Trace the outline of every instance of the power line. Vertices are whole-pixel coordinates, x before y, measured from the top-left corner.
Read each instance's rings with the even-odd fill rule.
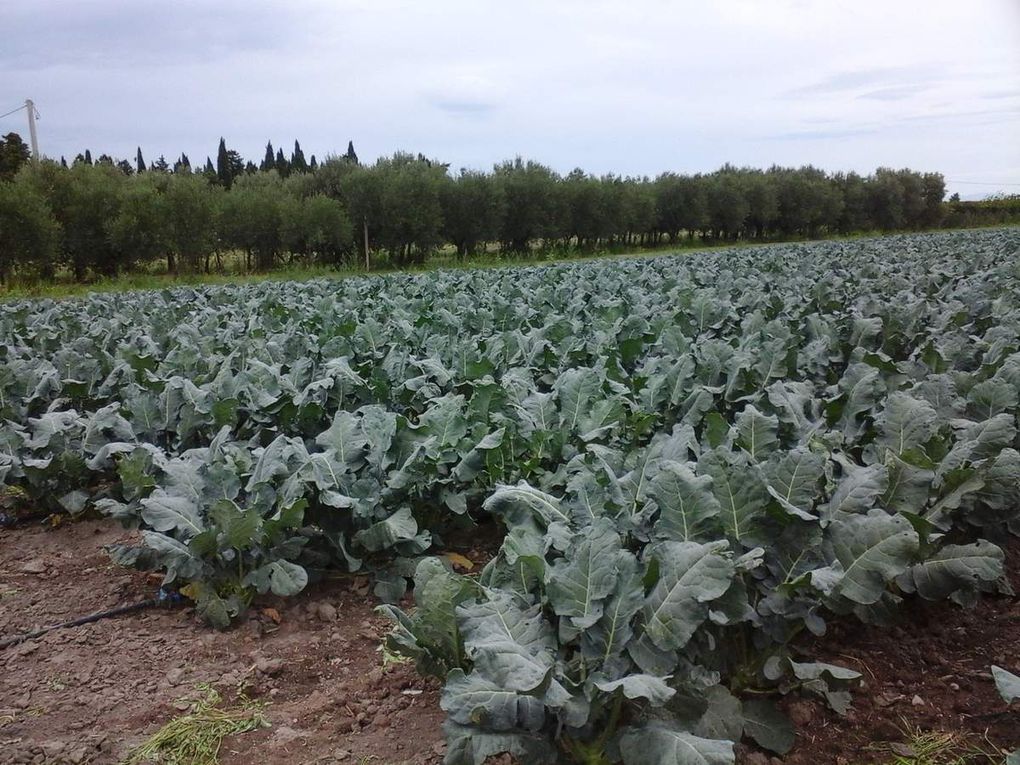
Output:
[[[19,111],[26,108],[26,104],[24,104],[10,111],[3,114],[0,114],[0,118],[6,117]]]
[[[964,181],[948,179],[947,183],[959,184],[974,185],[1003,186],[1020,187],[1020,183],[1009,183],[987,182]]]

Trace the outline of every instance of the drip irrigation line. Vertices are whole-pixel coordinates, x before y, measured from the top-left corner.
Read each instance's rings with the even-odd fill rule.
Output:
[[[52,515],[52,513],[46,512],[37,512],[28,514],[18,515],[0,512],[0,529],[7,528],[14,528],[18,526],[44,520]]]
[[[139,602],[95,613],[73,620],[45,627],[0,640],[0,650],[40,637],[54,630],[71,628],[99,621],[105,619],[159,606],[169,608],[183,603],[183,597],[175,591],[168,591],[161,588],[156,597],[147,599]]]

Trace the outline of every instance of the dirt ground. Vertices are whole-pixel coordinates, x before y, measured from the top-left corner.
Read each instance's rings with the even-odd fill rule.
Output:
[[[317,588],[300,598],[264,601],[279,614],[279,625],[263,611],[255,611],[243,625],[222,634],[203,627],[186,609],[146,611],[57,632],[0,652],[0,763],[113,763],[179,712],[176,700],[194,694],[197,683],[211,683],[228,699],[240,689],[253,698],[265,700],[272,727],[228,739],[220,753],[223,763],[439,763],[443,749],[437,684],[421,679],[410,665],[384,665],[379,645],[390,623],[376,615],[366,584],[355,579]],[[156,585],[144,574],[112,565],[102,547],[125,537],[123,530],[109,522],[87,521],[49,530],[34,527],[0,532],[0,635],[5,637],[33,628],[152,597]]]
[[[994,664],[1020,674],[1020,596],[985,597],[974,609],[962,609],[950,603],[929,603],[919,600],[908,601],[900,624],[890,628],[868,627],[854,621],[837,622],[823,638],[803,645],[809,656],[855,669],[863,674],[864,687],[854,693],[853,705],[846,719],[821,711],[820,705],[801,700],[792,703],[789,711],[798,727],[798,746],[784,761],[795,765],[888,763],[894,759],[883,742],[902,742],[904,730],[940,731],[964,734],[975,744],[984,740],[986,749],[1020,749],[1020,705],[1007,706],[997,693],[989,668]],[[1020,593],[1020,540],[1014,538],[1006,547],[1007,575],[1015,592]]]
[[[222,634],[201,626],[188,609],[149,610],[47,635],[0,651],[0,763],[114,763],[181,710],[180,698],[195,694],[196,683],[211,683],[229,700],[239,690],[266,703],[271,727],[226,739],[220,757],[226,765],[247,763],[420,765],[442,761],[443,748],[437,683],[419,678],[411,665],[384,663],[379,645],[389,623],[376,615],[366,581],[346,578],[287,600],[266,599],[240,626]],[[804,647],[820,658],[860,669],[867,687],[855,693],[851,715],[842,719],[806,699],[791,700],[787,707],[798,726],[798,746],[782,760],[748,752],[742,759],[752,765],[781,762],[793,765],[888,763],[894,758],[882,742],[901,742],[908,727],[978,733],[999,747],[1020,746],[1020,712],[1009,712],[997,695],[988,670],[990,663],[1020,671],[1020,602],[1015,598],[989,598],[970,612],[948,605],[910,604],[901,627],[880,630],[849,623],[835,626],[825,638]],[[84,521],[48,530],[39,526],[0,531],[0,637],[152,597],[156,585],[150,577],[112,565],[102,547],[125,537],[124,531],[109,521]],[[1020,545],[1013,543],[1009,557],[1013,585],[1020,590]]]

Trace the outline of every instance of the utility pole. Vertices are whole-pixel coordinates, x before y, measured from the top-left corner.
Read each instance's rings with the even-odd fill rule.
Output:
[[[364,247],[365,267],[366,271],[370,271],[369,246],[369,233],[367,221],[367,215],[363,219],[363,239]]]
[[[34,102],[30,99],[26,99],[25,103],[25,107],[28,113],[28,118],[32,158],[33,162],[38,163],[40,158],[38,144],[36,125],[36,112]]]

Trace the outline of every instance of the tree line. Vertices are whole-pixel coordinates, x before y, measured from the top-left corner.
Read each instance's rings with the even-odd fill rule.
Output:
[[[947,224],[968,225],[967,203],[944,203],[945,185],[941,173],[880,168],[870,175],[827,173],[815,167],[754,169],[727,165],[714,172],[694,175],[666,172],[654,177],[593,176],[579,169],[562,176],[543,164],[518,158],[497,164],[490,173],[468,169],[452,173],[447,165],[416,154],[398,153],[365,166],[350,143],[345,154],[307,161],[297,141],[289,157],[270,143],[260,164],[245,160],[221,139],[215,165],[210,157],[197,169],[184,154],[171,165],[162,157],[147,166],[139,148],[134,163],[85,152],[72,160],[30,162],[15,133],[0,139],[0,280],[15,274],[46,279],[65,269],[78,281],[162,265],[172,274],[219,270],[227,253],[242,253],[246,269],[265,270],[287,264],[397,266],[417,265],[445,247],[463,258],[494,251],[518,257],[549,250],[568,252],[677,245],[685,241],[775,240],[870,231],[916,230]],[[1015,205],[1004,214],[1020,220]]]

